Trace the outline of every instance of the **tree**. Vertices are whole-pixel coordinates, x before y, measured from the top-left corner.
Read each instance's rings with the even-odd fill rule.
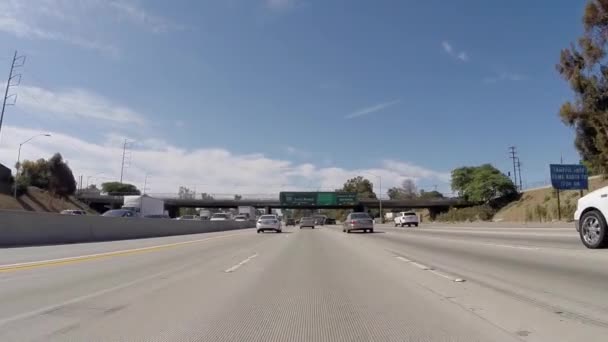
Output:
[[[473,177],[473,173],[476,167],[459,167],[461,168],[454,169],[451,174],[451,184],[452,190],[458,192],[459,196],[463,197],[463,191],[466,186],[471,183]]]
[[[102,191],[109,194],[124,195],[140,195],[141,193],[135,185],[130,184],[126,183],[114,182],[106,182],[102,184]]]
[[[49,176],[49,190],[61,196],[67,196],[75,193],[76,189],[76,182],[71,170],[60,154],[57,153],[51,157],[48,162]]]
[[[424,199],[437,199],[444,198],[443,194],[437,191],[428,191],[421,190],[420,193],[419,198]]]
[[[510,178],[503,174],[496,168],[489,164],[485,164],[477,167],[465,167],[456,169],[452,171],[452,189],[458,192],[460,196],[469,201],[486,203],[495,198],[505,196],[516,194],[517,190]]]
[[[405,179],[402,183],[400,187],[395,187],[388,189],[387,193],[390,199],[413,199],[418,197],[417,188],[413,180],[409,179]]]
[[[608,160],[608,61],[605,54],[608,42],[608,1],[604,0],[588,0],[583,17],[584,32],[578,41],[578,48],[574,45],[561,51],[560,60],[556,67],[561,76],[568,82],[574,93],[574,101],[564,103],[560,109],[560,117],[564,123],[574,128],[576,137],[574,144],[582,158],[582,162],[589,167],[591,173],[605,173]]]
[[[180,186],[178,192],[178,198],[181,199],[194,199],[195,197],[195,192],[186,187]]]
[[[373,184],[369,180],[364,178],[361,176],[357,176],[357,177],[347,180],[342,189],[338,190],[339,191],[352,192],[357,193],[359,198],[376,199],[377,197],[373,190]]]
[[[32,186],[37,187],[43,189],[48,189],[49,185],[50,172],[49,170],[47,161],[43,159],[38,159],[37,161],[33,161],[25,160],[21,163],[20,168],[20,173],[17,179],[17,183],[27,187],[28,186]]]
[[[236,194],[234,196],[234,200],[238,201],[242,199],[242,195]]]
[[[214,199],[212,195],[205,193],[201,193],[201,199],[204,200],[212,200]]]
[[[36,162],[27,160],[23,161],[20,166],[20,174],[15,185],[24,190],[28,186],[33,186],[50,191],[61,196],[67,196],[73,194],[76,190],[76,182],[71,170],[60,154],[56,153],[49,160],[39,159]]]

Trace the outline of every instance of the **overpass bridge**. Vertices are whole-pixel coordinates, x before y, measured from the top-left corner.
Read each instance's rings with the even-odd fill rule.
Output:
[[[175,217],[180,208],[216,208],[223,209],[236,208],[239,206],[249,206],[266,209],[268,211],[272,209],[355,209],[362,210],[381,207],[379,199],[361,199],[355,204],[319,205],[286,205],[278,199],[243,199],[239,200],[229,199],[189,199],[161,198],[165,203],[165,208],[169,213],[171,217]],[[468,207],[478,204],[476,203],[468,202],[458,198],[442,198],[438,199],[418,199],[396,200],[382,200],[382,209],[406,209],[423,208],[431,210],[431,214],[446,211],[451,207]],[[81,194],[76,197],[98,211],[103,211],[108,208],[120,208],[123,203],[123,196],[108,196],[85,194]]]

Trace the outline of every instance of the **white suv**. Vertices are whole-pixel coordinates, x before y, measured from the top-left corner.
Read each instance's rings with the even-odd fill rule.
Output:
[[[576,229],[579,233],[582,243],[588,248],[595,249],[608,247],[608,227],[606,221],[606,215],[608,215],[608,186],[594,191],[580,198],[577,204],[577,208],[574,214],[575,225]]]
[[[403,227],[407,225],[409,228],[413,225],[418,228],[419,222],[418,217],[416,213],[414,212],[400,212],[394,219],[394,221],[395,227],[399,226]]]

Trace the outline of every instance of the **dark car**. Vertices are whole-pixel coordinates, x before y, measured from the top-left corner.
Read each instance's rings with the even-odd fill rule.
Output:
[[[304,227],[309,227],[313,229],[315,228],[315,225],[316,221],[314,217],[305,217],[300,220],[300,229]]]
[[[291,218],[287,218],[286,221],[286,226],[295,226],[296,224],[296,223],[295,219]]]
[[[331,218],[327,218],[325,221],[325,224],[330,225],[335,225],[336,223],[336,219]]]
[[[327,218],[326,216],[316,216],[314,217],[315,223],[315,225],[319,225],[320,226],[324,225]]]

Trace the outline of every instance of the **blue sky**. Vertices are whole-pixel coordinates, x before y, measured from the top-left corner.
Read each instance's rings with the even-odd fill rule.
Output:
[[[437,1],[388,1],[250,0],[185,1],[89,0],[78,2],[66,0],[11,0],[0,3],[0,66],[8,68],[14,49],[28,56],[21,85],[10,90],[19,94],[17,104],[8,108],[0,144],[1,162],[12,165],[20,139],[39,131],[52,132],[54,137],[34,140],[24,153],[25,158],[37,158],[58,150],[69,160],[76,174],[91,175],[101,172],[110,179],[119,173],[121,139],[133,139],[127,176],[137,183],[148,173],[153,190],[169,192],[181,184],[212,192],[265,192],[289,188],[331,188],[360,171],[382,176],[385,188],[412,177],[421,188],[449,191],[447,174],[455,167],[490,162],[504,171],[511,170],[507,147],[517,145],[525,181],[531,184],[548,179],[548,164],[564,157],[565,162],[578,162],[571,130],[560,122],[557,112],[562,102],[571,98],[571,93],[554,69],[561,50],[575,40],[582,30],[581,17],[585,1]]]

